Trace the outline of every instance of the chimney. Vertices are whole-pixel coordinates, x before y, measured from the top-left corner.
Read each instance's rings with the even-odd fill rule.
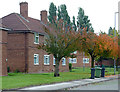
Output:
[[[41,21],[45,24],[47,24],[47,11],[46,10],[42,10],[40,16],[41,14]]]
[[[20,5],[20,14],[25,18],[29,17],[28,16],[28,3],[26,2],[21,2]]]

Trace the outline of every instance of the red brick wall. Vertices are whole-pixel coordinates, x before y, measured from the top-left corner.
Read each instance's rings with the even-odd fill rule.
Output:
[[[111,59],[107,60],[102,60],[102,64],[105,66],[110,66],[114,65],[114,61]]]
[[[7,74],[7,66],[6,62],[7,56],[7,31],[0,30],[0,76],[6,76]]]
[[[11,34],[8,34],[8,57],[7,66],[11,67],[10,68],[10,72],[14,72],[17,68],[20,72],[24,72],[25,70],[25,34],[23,33],[15,33]]]
[[[20,13],[23,17],[27,18],[28,16],[28,3],[26,2],[21,2],[20,5]]]
[[[72,67],[83,67],[83,53],[79,53],[78,50],[76,55],[77,55],[76,59],[77,57],[77,63],[72,63]],[[84,58],[89,58],[89,63],[85,63],[85,67],[90,67],[91,65],[91,58],[88,56],[84,56]]]
[[[53,60],[53,55],[50,55],[50,64],[48,65],[44,65],[44,55],[48,55],[47,54],[45,51],[41,50],[39,50],[36,48],[37,46],[38,45],[34,44],[34,34],[30,33],[28,33],[27,36],[27,43],[28,41],[27,45],[28,49],[27,48],[28,52],[28,57],[27,55],[28,59],[27,58],[28,62],[28,72],[31,73],[35,73],[40,72],[38,73],[45,72],[50,72],[54,71]],[[68,62],[67,61],[66,67],[61,65],[60,63],[60,67],[58,68],[60,68],[60,72],[67,71],[69,70]],[[34,65],[34,54],[39,54],[39,65]],[[40,43],[44,41],[44,36],[39,36],[39,41]]]
[[[41,21],[45,24],[47,24],[47,12],[48,11],[44,10],[42,11],[41,12]]]

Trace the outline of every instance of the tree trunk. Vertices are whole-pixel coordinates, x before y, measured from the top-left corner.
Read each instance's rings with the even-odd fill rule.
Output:
[[[59,59],[55,59],[55,65],[56,63],[55,68],[54,77],[59,77],[60,76],[59,71],[59,64],[60,60]]]
[[[91,68],[94,68],[94,58],[95,57],[91,56],[92,60],[91,64]]]

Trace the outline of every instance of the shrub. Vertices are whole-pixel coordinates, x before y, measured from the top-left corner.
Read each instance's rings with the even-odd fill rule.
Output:
[[[7,70],[8,74],[10,71],[10,67],[8,65]]]
[[[69,63],[69,70],[71,73],[72,69],[72,65],[73,64]]]
[[[19,73],[20,72],[17,68],[14,72],[15,73]]]

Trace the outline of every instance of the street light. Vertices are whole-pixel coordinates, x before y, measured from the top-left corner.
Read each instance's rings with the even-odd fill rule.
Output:
[[[114,33],[114,37],[116,37],[116,14],[120,13],[119,12],[115,12],[114,18],[115,16],[114,22],[114,26],[115,28]],[[116,62],[114,57],[114,74],[115,76],[116,66],[116,64],[115,66]]]

